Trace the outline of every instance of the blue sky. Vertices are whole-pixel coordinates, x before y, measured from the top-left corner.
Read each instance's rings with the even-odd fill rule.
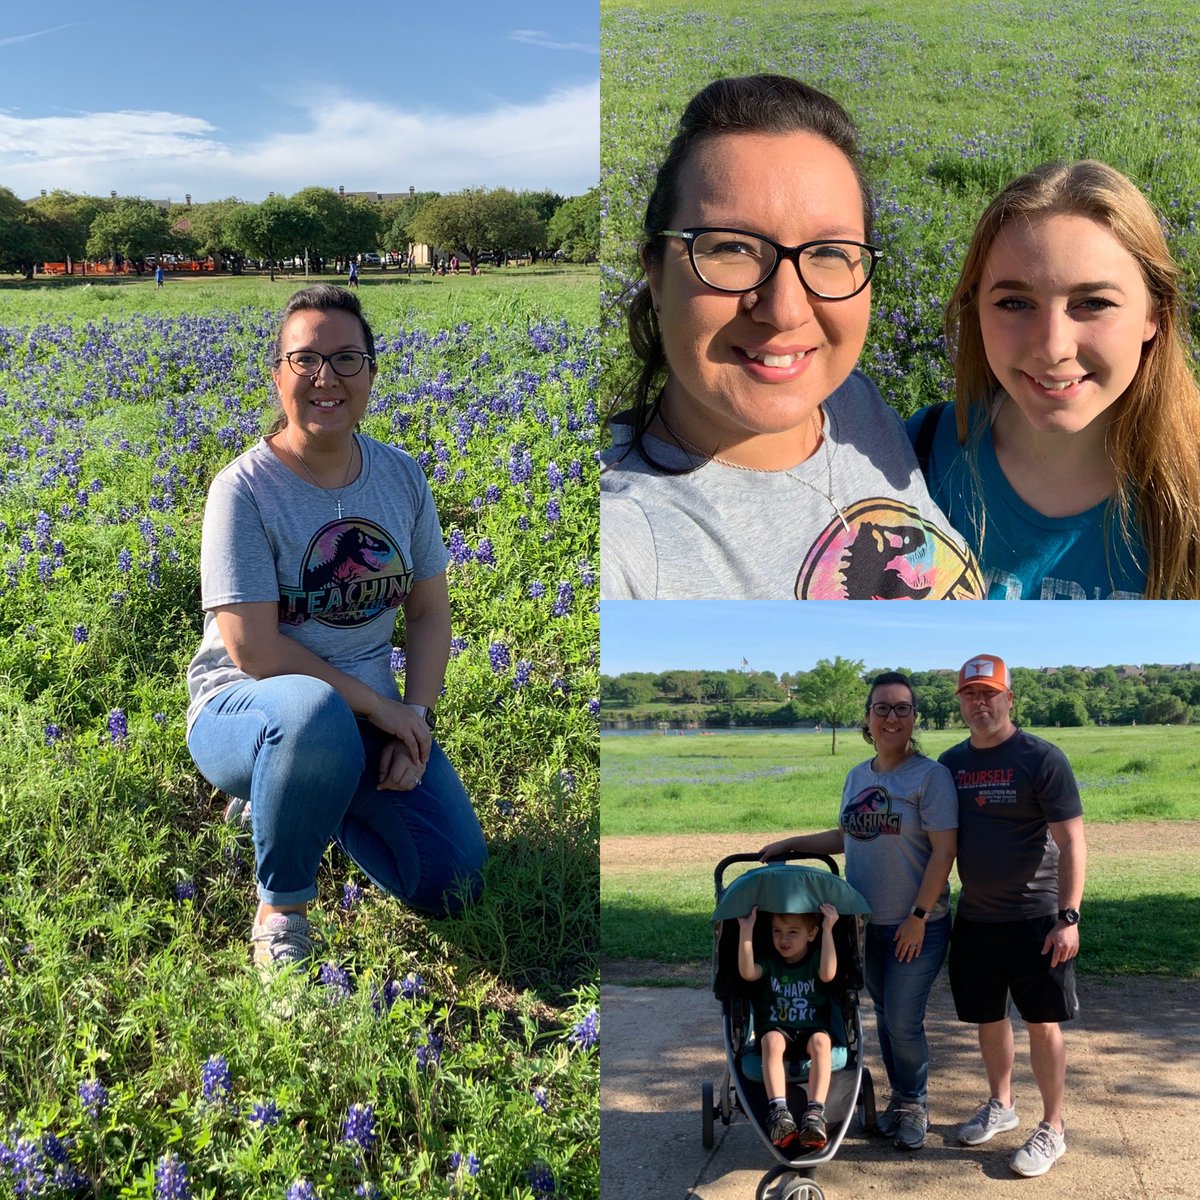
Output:
[[[989,603],[785,602],[607,601],[601,605],[601,670],[605,675],[674,669],[739,669],[746,658],[751,668],[779,672],[811,669],[818,659],[841,657],[862,660],[867,668],[955,669],[978,652],[998,654],[1012,666],[1092,666],[1200,661],[1200,602],[1061,602]]]
[[[54,4],[0,6],[0,182],[25,200],[56,187],[80,192],[205,201],[232,195],[251,201],[312,185],[371,191],[437,190],[503,186],[579,194],[599,180],[599,21],[597,0],[526,0],[399,3],[394,0],[292,0],[288,4],[213,0],[194,6],[161,0],[56,0]]]

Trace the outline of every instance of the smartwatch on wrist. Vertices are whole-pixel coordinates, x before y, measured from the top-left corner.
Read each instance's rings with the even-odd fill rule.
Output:
[[[923,921],[927,920],[928,916],[928,911],[915,904],[910,911],[910,915],[914,916]]]
[[[436,728],[436,715],[433,707],[416,704],[412,704],[408,706],[413,708],[425,721],[429,729],[432,731]]]
[[[1058,910],[1057,917],[1058,920],[1070,926],[1078,925],[1080,918],[1080,914],[1078,910],[1073,908],[1066,908]]]

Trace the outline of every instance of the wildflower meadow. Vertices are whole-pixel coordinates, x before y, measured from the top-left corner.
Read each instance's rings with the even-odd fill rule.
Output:
[[[975,224],[989,199],[1012,178],[1050,159],[1097,158],[1127,173],[1153,201],[1194,296],[1200,252],[1200,149],[1194,134],[1200,103],[1192,82],[1200,71],[1200,5],[1182,0],[1149,6],[1130,0],[984,0],[962,5],[930,0],[900,6],[882,1],[817,0],[802,7],[773,0],[646,0],[633,4],[602,3],[602,305],[607,363],[613,368],[613,392],[630,373],[623,324],[626,303],[641,281],[636,255],[647,200],[670,137],[689,98],[716,77],[763,72],[789,74],[829,93],[846,107],[857,126],[876,211],[875,242],[886,254],[873,280],[873,318],[860,366],[902,416],[953,394],[942,327],[944,310]],[[1200,333],[1200,305],[1191,302],[1192,334]]]
[[[377,336],[380,369],[363,430],[417,455],[430,480],[449,547],[454,640],[437,732],[479,811],[490,850],[483,898],[457,920],[427,920],[378,892],[334,849],[321,865],[314,908],[322,956],[301,988],[266,988],[249,965],[248,934],[254,907],[252,846],[192,764],[184,745],[185,669],[200,637],[198,549],[205,492],[214,472],[260,437],[272,410],[268,356],[275,315],[300,279],[47,287],[0,286],[0,899],[0,1196],[330,1200],[373,1196],[590,1197],[598,1196],[598,910],[596,482],[597,284],[595,272],[545,270],[423,284],[373,280],[360,294]],[[394,667],[404,672],[401,617]]]

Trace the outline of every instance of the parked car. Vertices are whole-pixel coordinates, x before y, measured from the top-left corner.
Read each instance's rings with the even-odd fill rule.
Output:
[[[358,257],[360,265],[369,266],[377,266],[381,265],[381,259],[378,253],[372,252],[360,253]]]

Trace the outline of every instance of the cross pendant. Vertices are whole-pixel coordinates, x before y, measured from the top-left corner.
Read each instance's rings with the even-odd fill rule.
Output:
[[[337,503],[337,515],[340,521],[342,517],[342,508],[340,500]]]

